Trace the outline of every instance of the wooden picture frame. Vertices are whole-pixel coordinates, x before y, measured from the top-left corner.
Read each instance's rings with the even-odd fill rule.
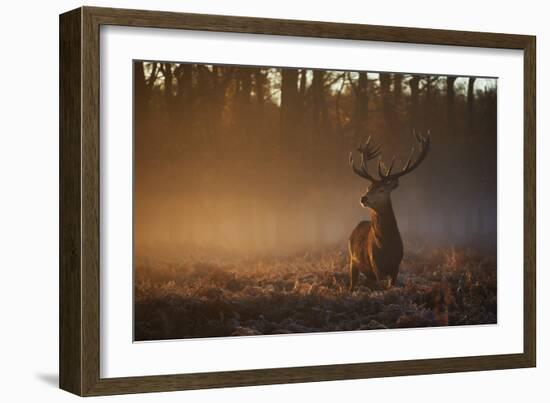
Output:
[[[86,7],[82,7],[60,15],[60,346],[60,388],[81,396],[117,394],[318,381],[532,367],[536,366],[536,310],[535,306],[536,228],[535,214],[536,186],[535,155],[536,71],[536,42],[534,36],[319,22],[286,20]],[[99,106],[99,75],[100,29],[101,25],[111,25],[295,36],[425,44],[468,46],[524,50],[524,264],[524,304],[523,353],[498,355],[282,368],[115,378],[100,378],[99,252],[100,238]]]

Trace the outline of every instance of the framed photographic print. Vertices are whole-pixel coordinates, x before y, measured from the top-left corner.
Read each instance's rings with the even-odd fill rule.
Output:
[[[83,396],[530,367],[535,366],[535,40],[533,36],[82,7],[60,16],[60,387]]]

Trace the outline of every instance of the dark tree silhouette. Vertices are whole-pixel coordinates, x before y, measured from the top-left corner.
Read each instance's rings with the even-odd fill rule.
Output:
[[[366,123],[369,116],[369,104],[368,81],[368,72],[358,72],[358,78],[355,84],[351,79],[349,74],[348,76],[349,82],[353,89],[355,96],[355,106],[353,114],[353,121],[355,144],[359,141],[364,134],[367,128]]]
[[[446,104],[447,126],[447,130],[454,131],[455,121],[455,90],[454,86],[457,78],[456,76],[448,76],[446,79]]]
[[[267,79],[265,70],[261,68],[256,68],[258,69],[254,69],[254,81],[255,85],[254,88],[256,95],[256,99],[259,106],[263,108],[265,101],[266,95]]]
[[[158,73],[158,63],[150,63],[151,69],[150,73],[146,77],[145,66],[146,63],[141,61],[136,61],[134,64],[134,82],[135,94],[134,101],[136,104],[136,108],[137,116],[142,116],[149,111],[148,105],[152,96],[152,92]]]
[[[395,73],[393,75],[393,83],[394,99],[394,103],[397,107],[400,104],[402,96],[403,86],[403,74]]]
[[[410,118],[411,128],[417,128],[419,123],[419,95],[420,91],[419,86],[420,80],[420,76],[416,75],[412,75],[409,81],[410,91]]]
[[[380,91],[380,95],[382,103],[382,110],[385,118],[388,123],[392,123],[392,102],[390,94],[391,76],[389,73],[379,73]]]
[[[322,141],[326,140],[327,128],[328,123],[327,104],[325,98],[325,81],[326,73],[322,70],[313,70],[313,77],[311,87],[312,121],[312,138],[318,141]]]
[[[474,99],[475,96],[474,91],[474,86],[476,79],[475,77],[470,77],[468,80],[467,101],[468,119],[468,128],[471,129],[473,128],[474,116],[475,111],[474,110],[474,104],[475,100]]]
[[[299,116],[298,79],[298,70],[294,69],[283,69],[282,73],[281,94],[280,121],[280,145],[282,148],[292,150],[292,144],[294,140],[294,131],[298,124]]]

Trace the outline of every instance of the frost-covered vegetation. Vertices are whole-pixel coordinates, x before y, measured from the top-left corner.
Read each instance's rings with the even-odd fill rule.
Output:
[[[215,262],[197,254],[188,261],[153,262],[147,259],[138,259],[135,280],[135,340],[153,340],[229,336],[340,331],[497,323],[496,259],[469,249],[453,249],[419,250],[415,253],[407,253],[402,263],[397,285],[390,289],[370,289],[364,282],[352,293],[348,292],[348,268],[346,251],[338,247],[323,253],[305,253],[287,257],[236,259],[224,264]]]

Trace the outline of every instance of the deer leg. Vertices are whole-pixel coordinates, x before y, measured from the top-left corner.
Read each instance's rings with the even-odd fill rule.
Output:
[[[391,289],[394,285],[395,286],[397,278],[397,275],[387,275],[381,280],[381,284],[384,289],[387,290]]]
[[[378,290],[380,287],[378,281],[378,279],[374,272],[370,271],[366,271],[365,273],[366,279],[366,285],[369,289],[374,290]]]
[[[352,292],[355,288],[357,284],[358,278],[359,270],[355,263],[352,261],[350,264],[350,280],[349,291]]]
[[[397,281],[398,274],[396,272],[392,277],[391,282],[391,286],[395,286]]]

